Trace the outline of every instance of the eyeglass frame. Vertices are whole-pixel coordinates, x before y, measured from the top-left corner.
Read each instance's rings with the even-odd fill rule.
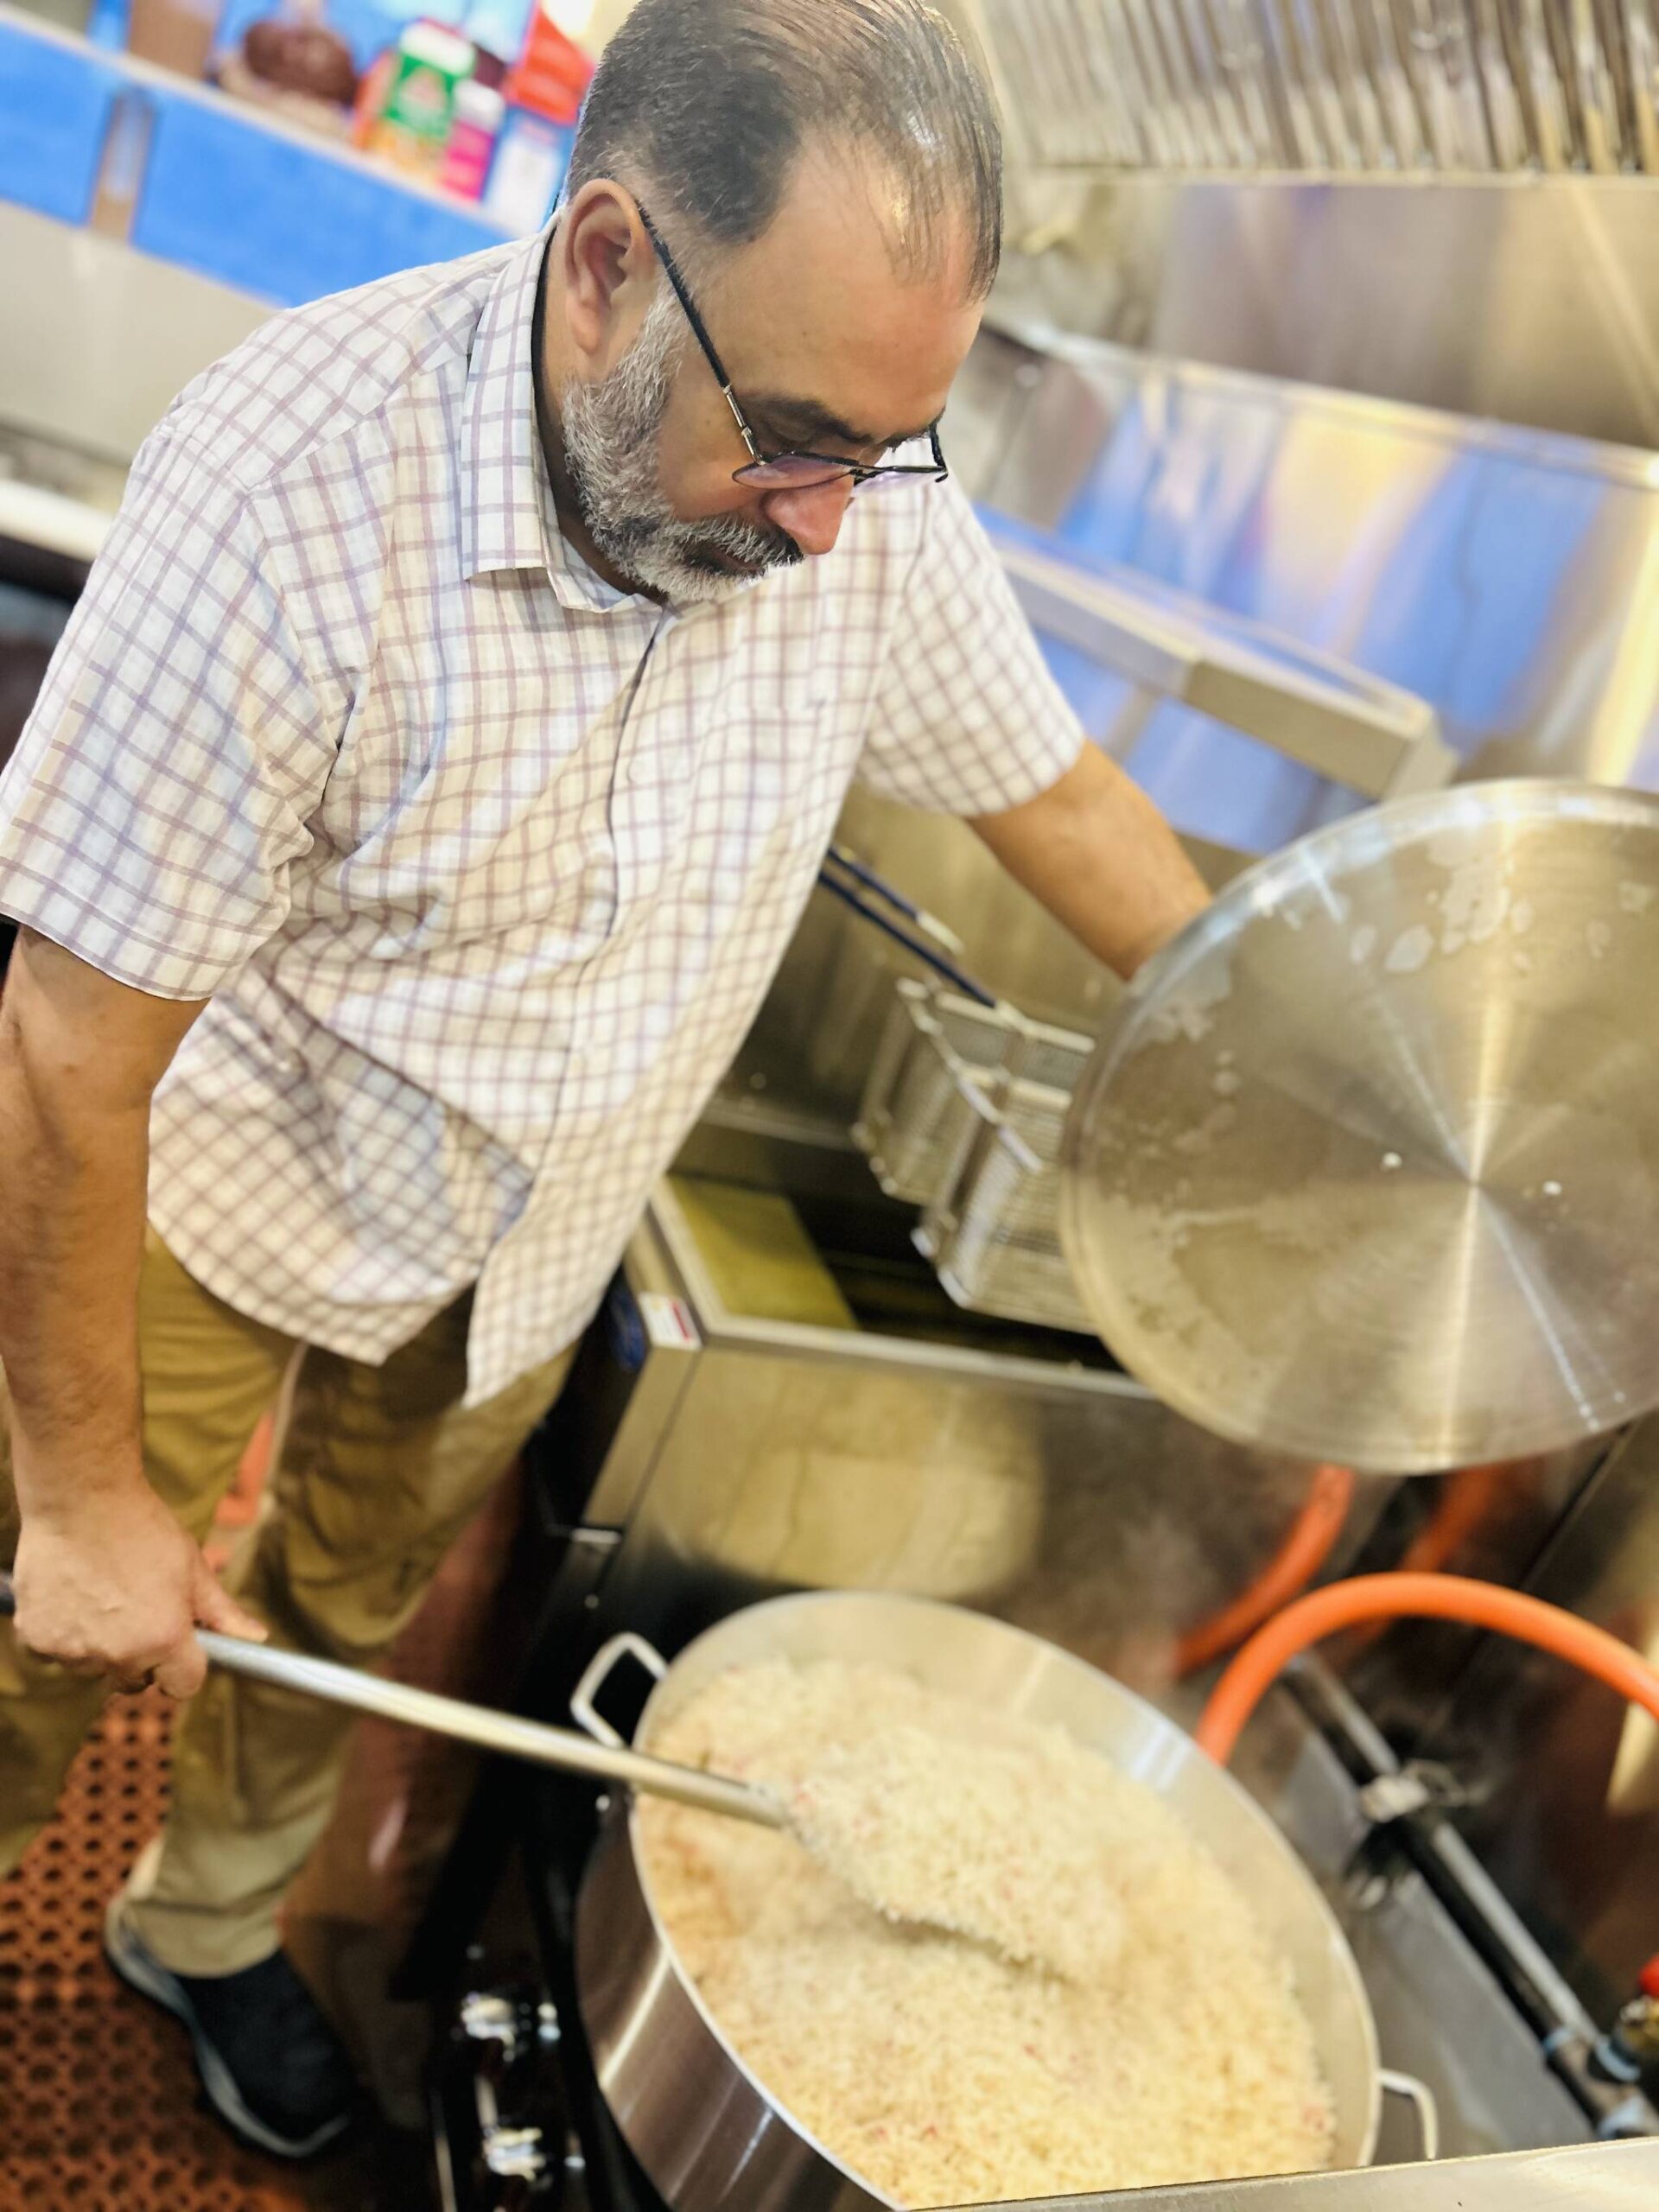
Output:
[[[942,482],[950,476],[936,423],[927,430],[934,457],[931,464],[863,464],[843,456],[832,456],[795,448],[766,452],[742,409],[720,355],[670,250],[645,207],[636,200],[635,204],[643,226],[691,330],[724,397],[751,461],[733,473],[733,481],[748,484],[753,470],[791,461],[815,462],[831,473],[814,483],[776,489],[817,490],[830,483],[849,478],[855,492],[868,482],[908,479]]]

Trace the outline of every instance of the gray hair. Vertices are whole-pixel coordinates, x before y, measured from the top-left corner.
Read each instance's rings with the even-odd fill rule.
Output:
[[[603,54],[579,124],[567,189],[571,195],[595,177],[641,184],[664,219],[671,214],[714,246],[749,244],[774,219],[803,144],[814,135],[874,156],[899,192],[904,251],[910,263],[931,275],[942,266],[957,226],[965,221],[970,242],[969,297],[983,297],[997,274],[1001,229],[1002,142],[994,100],[984,78],[949,24],[922,0],[640,0]]]

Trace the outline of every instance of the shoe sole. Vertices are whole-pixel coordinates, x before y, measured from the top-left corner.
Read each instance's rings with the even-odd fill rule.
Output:
[[[304,2139],[284,2138],[259,2119],[247,2106],[229,2069],[204,2032],[188,1995],[178,1980],[149,1955],[125,1927],[122,1912],[123,1897],[119,1892],[111,1901],[105,1916],[104,1948],[111,1968],[125,1985],[173,2015],[189,2032],[197,2070],[210,2106],[229,2128],[255,2147],[286,2160],[310,2158],[344,2133],[350,2123],[350,2113],[340,2114]]]

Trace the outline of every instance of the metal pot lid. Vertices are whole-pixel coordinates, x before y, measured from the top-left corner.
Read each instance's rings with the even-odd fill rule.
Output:
[[[1066,1251],[1090,1316],[1116,1357],[1159,1396],[1198,1423],[1240,1442],[1378,1471],[1419,1472],[1560,1449],[1659,1405],[1659,800],[1643,794],[1542,781],[1474,786],[1391,804],[1325,829],[1251,870],[1137,977],[1077,1090],[1064,1150],[1062,1217]]]

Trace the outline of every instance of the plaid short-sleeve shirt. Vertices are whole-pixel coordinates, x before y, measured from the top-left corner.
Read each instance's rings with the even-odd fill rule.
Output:
[[[854,505],[835,552],[683,614],[607,588],[561,537],[536,429],[531,350],[541,238],[386,281],[277,318],[188,389],[152,435],[0,789],[0,908],[139,991],[210,1001],[156,1095],[150,1216],[179,1258],[213,1291],[254,1319],[375,1363],[475,1282],[468,1400],[475,1403],[564,1345],[590,1318],[647,1195],[736,1051],[789,940],[853,776],[917,805],[975,815],[1027,800],[1061,776],[1082,743],[965,500],[952,485]]]

